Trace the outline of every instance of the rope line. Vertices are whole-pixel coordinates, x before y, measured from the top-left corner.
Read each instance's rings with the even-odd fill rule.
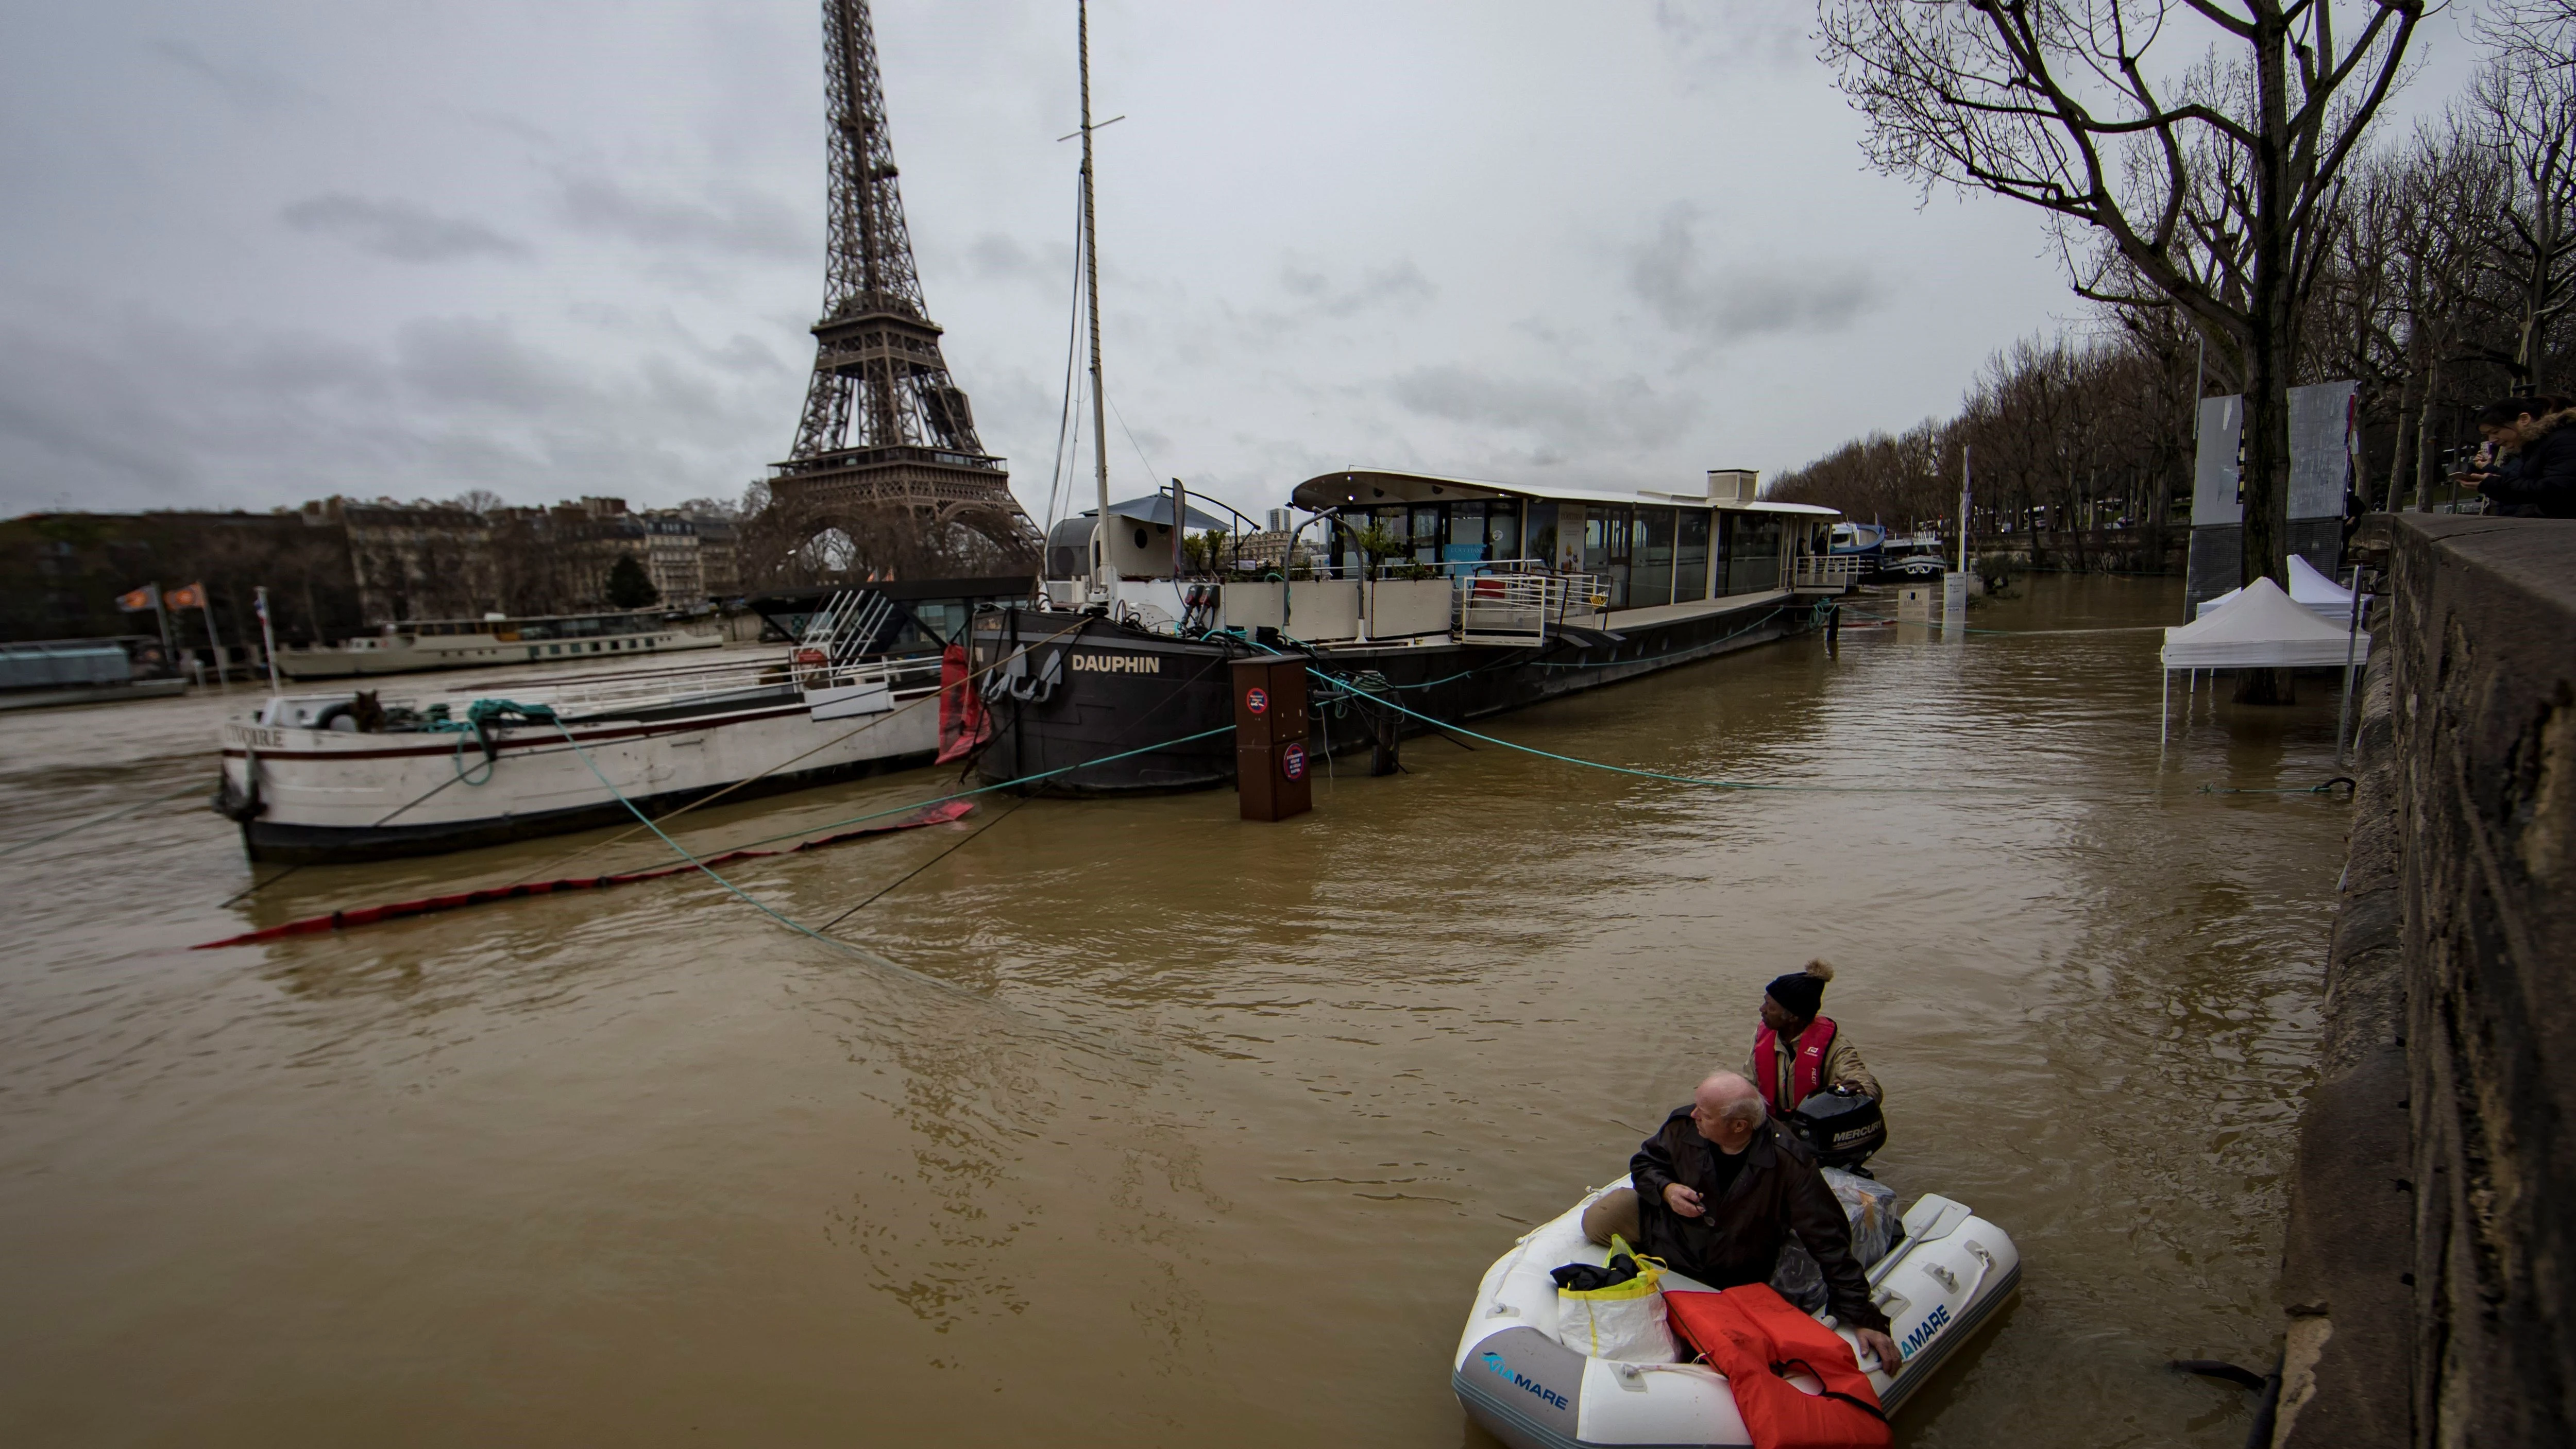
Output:
[[[87,828],[113,820],[197,791],[203,788],[200,783],[189,783],[169,792],[78,821],[51,832],[0,848],[0,858]]]
[[[558,719],[554,721],[575,753],[606,789],[640,821],[685,861],[738,898],[793,931],[875,965],[956,994],[972,996],[965,988],[904,966],[856,944],[827,935],[801,923],[762,902],[719,873],[684,848],[612,784],[572,736],[569,728]]]
[[[742,849],[824,830],[831,830],[871,820],[1037,782],[1073,771],[1174,747],[1232,731],[1236,727],[1230,724],[1146,746],[1023,776],[995,784],[861,815],[747,842],[733,848]]]
[[[808,750],[661,815],[661,819],[670,820],[716,802],[760,780],[945,696],[947,685],[941,686]],[[615,836],[580,847],[545,866],[520,877],[517,883],[554,877],[562,867],[589,854],[618,845],[639,833],[633,826]],[[1014,661],[1086,627],[1079,623],[1035,641],[965,676],[969,685]]]
[[[972,831],[895,880],[829,920],[820,929],[827,932],[833,927],[904,885],[927,869],[945,859],[1012,815],[1028,802],[1024,796],[990,819],[981,823]]]
[[[1554,752],[1497,737],[1433,718],[1389,698],[1372,694],[1365,697],[1443,731],[1450,731],[1516,751],[1590,769],[1648,779],[1735,791],[1793,793],[1960,794],[2032,793],[2032,787],[2021,785],[1909,786],[1827,785],[1728,780],[1681,775],[1617,765]],[[1350,688],[1345,682],[1310,666],[1309,673],[1319,680],[1346,690]]]

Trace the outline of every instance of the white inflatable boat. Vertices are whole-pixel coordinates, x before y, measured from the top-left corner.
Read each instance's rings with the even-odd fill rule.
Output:
[[[1606,1263],[1609,1251],[1588,1242],[1581,1225],[1582,1210],[1602,1194],[1629,1183],[1625,1179],[1589,1194],[1562,1216],[1528,1233],[1485,1274],[1453,1363],[1453,1387],[1467,1414],[1514,1449],[1575,1449],[1580,1446],[1742,1446],[1751,1444],[1724,1377],[1702,1364],[1637,1364],[1590,1357],[1558,1341],[1558,1289],[1550,1270],[1571,1262]],[[2017,1290],[2021,1272],[2017,1249],[2004,1231],[1956,1201],[1927,1193],[1902,1215],[1903,1239],[1867,1271],[1875,1301],[1888,1316],[1905,1361],[1892,1375],[1858,1350],[1851,1331],[1834,1325],[1854,1350],[1890,1416]],[[1667,1291],[1706,1288],[1669,1270],[1662,1280]],[[1823,1385],[1793,1377],[1791,1382],[1812,1393]]]

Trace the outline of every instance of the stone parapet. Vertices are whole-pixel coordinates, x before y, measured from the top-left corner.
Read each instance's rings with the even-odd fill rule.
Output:
[[[2576,1144],[2565,1133],[2576,1112],[2576,754],[2576,521],[2409,515],[2390,517],[2387,598],[2372,620],[2377,643],[2364,709],[2352,839],[2330,962],[2321,1079],[2303,1119],[2282,1280],[2289,1321],[2277,1446],[2576,1444]]]

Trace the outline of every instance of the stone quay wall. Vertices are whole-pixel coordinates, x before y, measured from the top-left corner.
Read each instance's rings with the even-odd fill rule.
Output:
[[[2405,514],[2370,520],[2362,539],[2385,537],[2386,586],[2370,621],[2376,645],[2362,694],[2353,827],[2328,975],[2320,1080],[2303,1117],[2284,1257],[2285,1348],[2276,1446],[2511,1446],[2576,1444],[2576,1090],[2576,536],[2576,522]]]

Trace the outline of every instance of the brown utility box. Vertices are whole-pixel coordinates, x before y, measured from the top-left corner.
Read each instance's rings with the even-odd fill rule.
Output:
[[[1234,661],[1231,667],[1237,742],[1237,778],[1242,820],[1276,821],[1301,814],[1311,809],[1311,762],[1308,752],[1309,719],[1306,662],[1303,658],[1264,657]]]

